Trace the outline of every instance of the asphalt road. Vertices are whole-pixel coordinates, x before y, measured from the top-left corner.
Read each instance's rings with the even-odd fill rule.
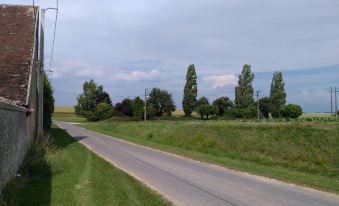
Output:
[[[208,206],[209,205],[229,205],[233,206],[238,205],[256,205],[260,206],[267,205],[275,205],[280,206],[284,205],[295,206],[326,206],[328,205],[339,206],[339,196],[313,190],[265,178],[238,172],[220,167],[191,160],[178,156],[170,154],[129,143],[75,126],[67,123],[56,122],[56,124],[65,130],[76,139],[96,153],[104,158],[119,168],[143,182],[169,199],[176,205]]]

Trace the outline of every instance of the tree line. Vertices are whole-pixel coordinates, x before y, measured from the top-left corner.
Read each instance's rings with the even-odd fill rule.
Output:
[[[144,116],[144,107],[145,103],[143,99],[138,96],[132,99],[128,98],[123,99],[121,102],[117,102],[114,106],[107,92],[104,91],[102,85],[97,85],[94,80],[90,80],[85,82],[83,86],[83,93],[78,96],[77,101],[78,103],[75,107],[75,112],[77,115],[84,116],[87,120],[91,121],[95,121],[108,119],[114,116],[119,117],[130,117],[136,120],[141,120]],[[172,96],[168,91],[157,88],[153,88],[150,92],[147,99],[146,105],[147,115],[146,114],[147,119],[153,119],[164,115],[171,116],[176,109]]]
[[[237,86],[235,88],[235,98],[233,102],[228,96],[217,97],[210,105],[208,98],[204,97],[198,98],[198,92],[197,77],[195,65],[188,65],[186,77],[186,82],[184,87],[182,105],[184,113],[186,117],[192,117],[193,112],[198,113],[201,119],[208,119],[212,116],[227,116],[231,118],[254,118],[259,114],[259,118],[298,118],[302,113],[302,108],[298,105],[290,104],[286,105],[286,100],[285,83],[281,72],[277,71],[273,74],[269,96],[260,98],[257,102],[254,98],[254,89],[252,85],[255,75],[251,72],[251,65],[245,64],[239,77]],[[77,99],[78,103],[75,107],[76,114],[86,117],[87,120],[94,121],[108,119],[114,116],[121,117],[125,116],[133,118],[135,120],[140,120],[144,118],[144,113],[146,109],[146,119],[152,119],[164,116],[171,116],[176,109],[171,93],[166,90],[157,88],[153,88],[146,99],[146,107],[143,99],[139,96],[132,99],[126,98],[114,105],[111,100],[109,94],[105,92],[102,85],[98,85],[92,80],[85,82],[83,86],[83,93],[79,95]]]
[[[206,97],[197,98],[198,94],[197,77],[194,65],[190,65],[187,70],[186,81],[184,89],[183,107],[185,116],[190,117],[195,110],[200,116],[202,118],[208,119],[211,115],[226,116],[233,118],[255,118],[259,111],[259,116],[263,118],[269,118],[270,116],[274,118],[298,118],[302,113],[302,109],[299,105],[291,104],[286,105],[286,100],[285,83],[283,79],[282,73],[278,71],[274,72],[271,84],[270,93],[268,97],[263,97],[256,101],[254,99],[254,89],[252,84],[255,77],[251,70],[251,65],[245,64],[240,75],[239,74],[238,84],[235,88],[235,97],[234,102],[227,96],[216,98],[211,105]]]

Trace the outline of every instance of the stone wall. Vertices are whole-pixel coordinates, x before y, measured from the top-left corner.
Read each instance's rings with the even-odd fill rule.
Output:
[[[26,108],[25,108],[10,104],[0,99],[0,192],[1,192],[5,184],[12,178],[16,175],[16,173],[26,154],[33,137],[32,129],[30,127],[30,117],[26,117]]]

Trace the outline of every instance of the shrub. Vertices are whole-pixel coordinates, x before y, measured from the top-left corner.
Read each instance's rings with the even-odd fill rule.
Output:
[[[51,127],[52,123],[52,114],[54,111],[54,103],[55,101],[53,95],[53,90],[52,86],[49,81],[46,75],[44,78],[44,83],[43,96],[44,94],[43,101],[43,127],[44,131],[49,131]]]
[[[282,117],[286,118],[290,118],[295,119],[302,115],[303,112],[301,106],[292,104],[287,104],[289,105],[284,106],[281,110],[280,112],[282,116]]]
[[[99,103],[96,107],[94,111],[90,120],[94,121],[103,120],[109,119],[112,115],[113,114],[113,110],[112,106],[106,103]]]
[[[239,108],[234,108],[230,109],[227,113],[228,113],[227,115],[234,118],[242,118],[247,119],[256,117],[257,113],[256,108],[254,107],[249,107],[247,108],[243,108],[245,109]]]
[[[218,114],[219,111],[218,106],[214,105],[204,105],[200,106],[198,110],[198,114],[200,114],[201,118],[202,119],[207,118],[205,119],[209,119],[209,116],[212,115]]]

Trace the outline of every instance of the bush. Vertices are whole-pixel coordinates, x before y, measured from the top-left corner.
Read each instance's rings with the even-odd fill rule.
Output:
[[[47,77],[48,76],[44,76],[44,80],[43,99],[43,127],[44,131],[49,131],[51,127],[52,123],[52,114],[54,111],[54,103],[55,101],[53,95],[53,90],[52,86],[49,81]]]
[[[90,120],[94,121],[105,120],[110,118],[111,116],[112,118],[113,110],[112,106],[106,103],[99,103],[96,107],[90,119]]]
[[[254,107],[249,107],[244,109],[238,108],[233,108],[229,110],[228,109],[227,115],[234,118],[239,118],[248,119],[256,117],[257,113],[256,108]]]
[[[301,106],[292,104],[287,104],[289,105],[284,106],[281,110],[280,112],[282,116],[282,117],[286,118],[290,118],[295,119],[302,115],[303,112]]]
[[[209,119],[209,116],[212,115],[218,114],[219,111],[218,106],[214,105],[204,105],[200,106],[198,110],[198,114],[200,114],[201,118],[202,119],[207,118],[205,119]]]

